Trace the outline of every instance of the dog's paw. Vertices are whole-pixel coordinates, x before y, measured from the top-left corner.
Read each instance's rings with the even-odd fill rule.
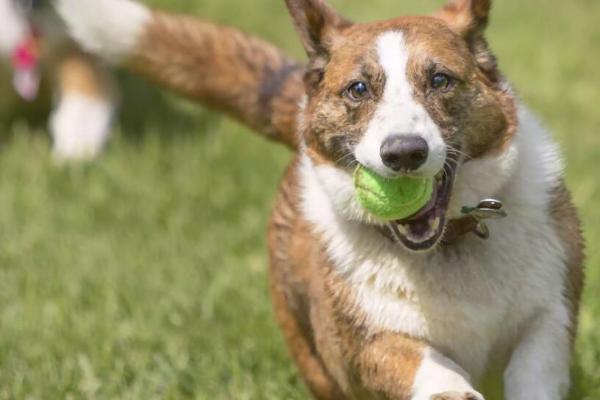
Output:
[[[429,400],[485,400],[482,395],[474,391],[470,392],[458,392],[451,391],[432,395]]]
[[[113,109],[111,102],[105,99],[99,99],[76,94],[68,94],[61,99],[57,108],[51,116],[50,125],[51,132],[54,140],[53,147],[54,156],[60,161],[77,161],[90,160],[98,156],[104,147],[109,136]]]

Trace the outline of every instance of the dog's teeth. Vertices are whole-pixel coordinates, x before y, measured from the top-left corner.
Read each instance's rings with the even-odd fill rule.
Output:
[[[397,224],[397,228],[400,233],[406,236],[409,232],[409,230],[407,226],[402,224]]]
[[[431,226],[432,231],[435,233],[439,229],[440,223],[440,217],[436,217],[433,222]]]

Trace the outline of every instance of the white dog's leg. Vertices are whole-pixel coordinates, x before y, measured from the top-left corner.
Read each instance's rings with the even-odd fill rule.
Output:
[[[413,386],[413,400],[483,400],[483,396],[473,389],[469,380],[468,374],[454,362],[433,349],[428,349],[416,374]]]
[[[50,127],[54,142],[53,150],[56,157],[60,160],[88,160],[97,157],[104,147],[110,135],[111,123],[115,106],[111,79],[108,72],[91,58],[78,54],[70,56],[63,60],[59,68],[59,98],[57,106],[52,113],[50,121]]]
[[[505,382],[505,399],[510,400],[561,400],[565,398],[569,387],[570,379],[569,373],[571,346],[569,330],[570,319],[567,308],[564,304],[560,303],[540,316],[534,321],[514,352],[504,376]]]

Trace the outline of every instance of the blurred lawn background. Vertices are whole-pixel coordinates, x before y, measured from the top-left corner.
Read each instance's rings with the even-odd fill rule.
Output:
[[[59,167],[49,158],[50,140],[45,127],[48,98],[34,105],[24,105],[12,95],[6,73],[0,83],[0,399],[102,398],[303,399],[307,396],[289,359],[272,316],[267,287],[264,231],[277,182],[291,154],[281,147],[266,142],[230,120],[149,87],[138,79],[121,73],[124,106],[112,142],[103,158],[86,166]],[[600,246],[600,169],[600,2],[596,0],[496,0],[489,37],[503,68],[525,101],[544,119],[562,145],[566,156],[568,182],[583,218],[588,245],[587,280],[575,365],[573,399],[600,399]],[[281,0],[152,0],[154,5],[199,15],[257,33],[301,57],[301,50]],[[338,0],[333,3],[348,16],[361,21],[391,17],[405,13],[428,13],[441,5],[441,0]]]

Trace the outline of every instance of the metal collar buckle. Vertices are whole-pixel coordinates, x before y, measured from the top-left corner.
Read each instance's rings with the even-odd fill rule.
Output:
[[[489,229],[483,220],[492,219],[498,219],[505,218],[508,214],[502,209],[504,204],[500,201],[495,199],[484,199],[475,207],[470,207],[466,206],[462,207],[461,212],[466,215],[475,219],[477,224],[473,232],[480,238],[485,240],[489,238],[490,234]]]

